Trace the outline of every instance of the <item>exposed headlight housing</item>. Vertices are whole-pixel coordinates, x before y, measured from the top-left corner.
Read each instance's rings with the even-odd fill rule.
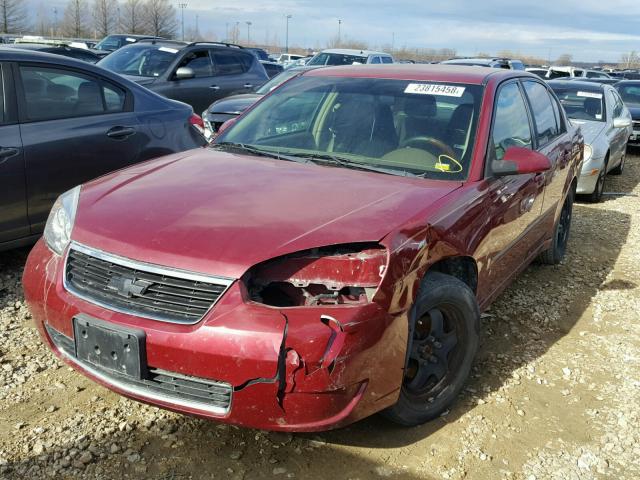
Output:
[[[592,147],[589,145],[584,144],[584,162],[587,162],[591,158],[593,151]]]
[[[52,251],[61,256],[70,242],[72,229],[74,224],[79,195],[81,186],[77,186],[59,196],[51,210],[44,231],[44,238],[47,245]]]
[[[387,262],[387,251],[380,244],[368,244],[340,245],[314,249],[296,253],[265,262],[254,267],[245,275],[244,281],[252,301],[276,307],[295,307],[370,303],[384,275]]]

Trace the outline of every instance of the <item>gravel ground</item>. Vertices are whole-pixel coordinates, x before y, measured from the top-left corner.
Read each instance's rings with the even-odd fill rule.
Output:
[[[484,317],[482,344],[471,380],[454,409],[440,419],[418,428],[400,429],[376,416],[339,431],[315,435],[289,435],[242,429],[181,416],[120,398],[62,365],[39,341],[22,298],[20,277],[27,250],[0,253],[0,478],[101,478],[214,479],[301,478],[365,479],[381,477],[411,479],[589,479],[593,478],[640,479],[640,289],[638,285],[640,262],[640,219],[639,208],[640,156],[630,156],[623,177],[608,177],[606,191],[628,195],[607,195],[600,205],[576,204],[568,259],[557,267],[533,265],[507,290]]]

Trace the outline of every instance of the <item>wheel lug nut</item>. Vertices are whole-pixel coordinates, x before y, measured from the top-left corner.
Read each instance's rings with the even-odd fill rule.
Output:
[[[439,349],[443,346],[442,345],[440,342],[436,341],[437,342],[434,342],[433,346],[435,347],[433,348]]]
[[[437,357],[432,355],[432,356],[429,357],[429,362],[434,364],[439,362]]]

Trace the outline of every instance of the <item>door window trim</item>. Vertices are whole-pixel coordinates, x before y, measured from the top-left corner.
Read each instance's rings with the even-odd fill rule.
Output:
[[[21,124],[35,123],[78,118],[84,118],[93,117],[101,115],[112,115],[132,112],[134,109],[134,102],[133,95],[130,90],[120,84],[91,72],[69,66],[39,62],[20,61],[13,63],[13,72],[15,92],[18,108],[18,119]],[[125,92],[125,99],[122,111],[112,112],[106,111],[95,113],[77,116],[63,116],[44,119],[30,119],[27,115],[26,97],[24,92],[20,70],[21,66],[32,68],[37,68],[61,70],[91,78],[101,87],[101,91],[106,86],[111,88],[114,87]]]

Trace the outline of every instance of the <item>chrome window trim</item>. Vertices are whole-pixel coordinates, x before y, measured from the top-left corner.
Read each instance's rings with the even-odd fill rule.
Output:
[[[165,402],[169,404],[202,411],[210,413],[219,416],[227,416],[230,411],[233,398],[233,387],[229,384],[221,382],[211,382],[230,389],[229,403],[227,408],[215,407],[202,402],[185,400],[167,395],[165,395],[142,388],[129,385],[102,373],[88,365],[81,362],[64,349],[57,346],[58,350],[66,359],[105,384],[115,387],[124,392],[134,395],[143,399]],[[167,373],[174,375],[171,371]]]
[[[149,319],[166,323],[185,325],[194,325],[206,317],[213,308],[224,295],[235,280],[227,277],[212,276],[158,265],[134,260],[105,252],[101,250],[72,241],[69,246],[64,257],[63,278],[63,286],[66,291],[83,300],[108,310],[117,312],[141,318]],[[216,300],[200,318],[192,321],[176,321],[149,314],[142,314],[132,310],[111,305],[87,296],[73,288],[67,281],[67,270],[69,253],[72,249],[90,256],[125,267],[161,275],[165,275],[180,279],[195,281],[211,284],[220,285],[225,287]]]

